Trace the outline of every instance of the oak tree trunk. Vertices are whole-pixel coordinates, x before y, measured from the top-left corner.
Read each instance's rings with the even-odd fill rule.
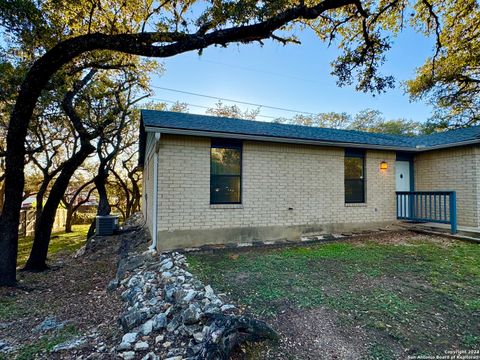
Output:
[[[35,232],[37,231],[37,227],[39,223],[40,219],[43,209],[43,201],[49,184],[51,180],[51,178],[44,176],[44,178],[40,188],[36,196],[36,200],[35,221]]]
[[[66,218],[65,223],[65,233],[71,233],[72,231],[73,212],[73,206],[69,205],[68,205],[66,210],[67,210]]]
[[[49,268],[46,263],[51,234],[55,220],[56,212],[64,194],[68,187],[71,178],[75,172],[89,155],[94,152],[95,148],[90,143],[84,143],[78,153],[74,154],[65,164],[60,174],[53,185],[40,217],[35,233],[32,249],[28,260],[23,270],[34,271],[42,271]]]
[[[109,204],[107,192],[106,187],[106,182],[108,177],[108,173],[104,165],[100,164],[97,175],[94,179],[94,183],[97,190],[99,200],[98,205],[97,212],[97,216],[103,216],[110,215],[111,209]],[[95,233],[96,227],[96,220],[94,220],[90,226],[87,236],[89,240]]]
[[[2,212],[4,203],[5,189],[5,183],[6,182],[2,181],[0,183],[0,215]]]

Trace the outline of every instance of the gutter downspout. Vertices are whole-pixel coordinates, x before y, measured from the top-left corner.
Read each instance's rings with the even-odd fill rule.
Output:
[[[158,224],[158,164],[159,152],[161,133],[155,133],[154,156],[154,165],[153,194],[153,221],[152,228],[153,226],[152,233],[152,243],[149,248],[152,250],[157,250]]]

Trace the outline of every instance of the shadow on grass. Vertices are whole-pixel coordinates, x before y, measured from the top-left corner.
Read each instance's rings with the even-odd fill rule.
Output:
[[[60,252],[68,252],[72,253],[77,250],[85,244],[88,231],[89,225],[75,225],[72,227],[73,233],[65,233],[64,231],[53,233],[50,241],[48,253],[49,257],[54,256]],[[19,238],[18,254],[17,259],[17,266],[22,267],[27,260],[33,243],[33,236],[26,236],[28,237]]]

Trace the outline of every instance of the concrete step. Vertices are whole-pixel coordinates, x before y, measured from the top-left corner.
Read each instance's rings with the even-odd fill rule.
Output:
[[[477,231],[473,229],[458,229],[458,232],[455,234],[451,234],[450,227],[438,226],[430,224],[411,224],[407,227],[414,231],[431,234],[434,235],[438,235],[445,236],[462,240],[480,243],[480,229]]]

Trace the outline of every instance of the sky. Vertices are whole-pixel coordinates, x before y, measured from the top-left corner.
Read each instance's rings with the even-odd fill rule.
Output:
[[[302,44],[284,46],[275,42],[267,41],[263,47],[257,44],[243,45],[231,45],[227,48],[213,47],[205,49],[201,56],[196,52],[185,53],[164,60],[165,73],[161,76],[154,76],[151,83],[154,91],[153,101],[163,100],[184,102],[202,107],[189,106],[189,112],[194,113],[205,114],[205,107],[213,107],[217,100],[158,88],[160,87],[211,96],[311,113],[330,112],[346,112],[352,115],[366,108],[380,110],[387,119],[403,118],[423,122],[429,118],[432,108],[424,102],[411,102],[408,95],[404,93],[401,82],[414,77],[416,67],[422,65],[425,59],[433,53],[433,42],[412,30],[407,29],[396,38],[392,47],[387,54],[387,60],[381,71],[396,78],[396,87],[383,94],[374,96],[356,91],[354,86],[338,87],[334,76],[330,75],[331,69],[330,64],[340,52],[335,46],[328,47],[318,39],[311,30],[298,33]],[[270,121],[272,117],[292,117],[296,112],[260,108],[259,120]],[[243,110],[257,107],[237,104]],[[227,105],[236,104],[228,101],[222,102]]]

